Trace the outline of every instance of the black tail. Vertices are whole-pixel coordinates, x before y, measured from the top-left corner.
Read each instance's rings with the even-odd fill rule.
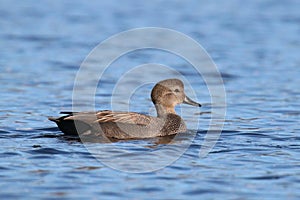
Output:
[[[63,112],[60,112],[60,114],[65,114],[72,115],[78,113],[78,112],[65,111],[61,111]]]

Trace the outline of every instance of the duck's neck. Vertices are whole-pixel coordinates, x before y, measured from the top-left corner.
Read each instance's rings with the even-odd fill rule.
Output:
[[[157,116],[160,117],[164,116],[171,113],[174,114],[176,114],[175,109],[174,107],[167,107],[163,106],[160,104],[155,104],[156,109],[157,113]]]

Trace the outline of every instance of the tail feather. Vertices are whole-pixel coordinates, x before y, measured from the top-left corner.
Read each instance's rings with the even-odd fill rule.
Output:
[[[48,117],[49,120],[55,122],[59,122],[58,118],[50,117]]]
[[[59,113],[61,114],[65,114],[72,115],[78,113],[78,112],[67,111],[63,111]]]

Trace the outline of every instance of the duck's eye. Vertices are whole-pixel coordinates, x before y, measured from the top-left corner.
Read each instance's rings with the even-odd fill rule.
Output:
[[[176,93],[181,91],[178,90],[180,89],[175,89],[174,92],[176,92]]]

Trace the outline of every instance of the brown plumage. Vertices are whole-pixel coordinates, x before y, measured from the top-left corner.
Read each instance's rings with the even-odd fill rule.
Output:
[[[157,117],[148,116],[134,112],[117,112],[106,110],[95,112],[79,112],[75,113],[71,112],[62,112],[62,114],[67,114],[67,115],[57,118],[50,117],[49,120],[53,121],[58,125],[59,129],[67,135],[79,135],[101,137],[105,136],[109,138],[123,139],[144,138],[148,138],[160,136],[172,135],[177,133],[186,131],[186,127],[182,118],[175,113],[175,107],[177,104],[184,103],[196,106],[202,106],[188,98],[184,93],[184,85],[179,79],[168,79],[159,82],[155,85],[151,93],[151,97],[157,111]]]

